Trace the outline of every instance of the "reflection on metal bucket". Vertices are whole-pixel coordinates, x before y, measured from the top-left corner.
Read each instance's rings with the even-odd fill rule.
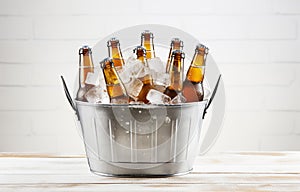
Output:
[[[76,104],[81,122],[81,127],[85,144],[88,160],[92,171],[100,174],[115,175],[169,175],[187,172],[192,169],[193,162],[197,154],[199,147],[199,140],[203,118],[202,117],[207,101],[177,105],[116,105],[92,104],[76,101]]]

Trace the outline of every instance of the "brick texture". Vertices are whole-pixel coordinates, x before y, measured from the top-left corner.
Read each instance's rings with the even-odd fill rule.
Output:
[[[84,153],[83,145],[74,122],[73,113],[65,98],[59,76],[64,75],[71,90],[77,74],[78,58],[78,48],[84,44],[94,45],[102,38],[119,29],[138,24],[161,24],[177,27],[193,35],[210,48],[210,53],[221,69],[225,84],[227,100],[226,104],[227,110],[223,129],[213,151],[254,150],[299,150],[300,120],[300,88],[300,1],[296,0],[224,0],[201,1],[193,0],[184,1],[174,0],[163,1],[155,0],[104,1],[92,0],[83,1],[75,0],[26,0],[0,0],[0,92],[0,151],[18,152]]]

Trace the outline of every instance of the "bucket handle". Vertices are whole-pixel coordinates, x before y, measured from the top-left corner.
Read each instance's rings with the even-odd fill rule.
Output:
[[[211,148],[214,144],[220,132],[222,126],[225,109],[226,108],[221,108],[216,111],[215,110],[217,109],[213,108],[211,112],[212,113],[212,117],[210,122],[206,133],[202,142],[200,146],[200,153],[198,154],[202,155],[206,154]],[[204,110],[203,115],[203,119],[214,98],[215,98],[215,103],[216,105],[220,105],[220,103],[224,103],[225,101],[225,97],[224,86],[223,82],[221,78],[221,74],[220,74],[216,83],[214,89],[210,98]],[[217,94],[218,86],[220,90],[221,89]],[[220,95],[216,97],[215,97],[216,95]]]
[[[217,82],[215,86],[211,96],[204,110],[202,119],[204,119],[205,115],[207,112],[207,110],[210,106],[214,98],[218,88],[221,78],[221,73],[218,78]]]
[[[75,103],[72,98],[70,93],[68,89],[65,81],[63,76],[61,76],[61,79],[62,81],[65,94],[70,105],[75,112],[76,115],[79,121],[79,117]]]

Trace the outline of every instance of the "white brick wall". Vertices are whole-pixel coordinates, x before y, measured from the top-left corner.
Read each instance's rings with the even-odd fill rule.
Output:
[[[32,25],[32,20],[30,17],[24,16],[23,17],[19,16],[11,17],[6,17],[4,16],[0,18],[1,31],[0,32],[0,38],[1,40],[12,39],[31,39],[33,34]]]
[[[116,30],[133,25],[152,23],[171,25],[192,34],[209,46],[210,52],[222,71],[227,93],[227,114],[222,132],[213,150],[217,151],[230,150],[300,150],[300,53],[300,0],[211,0],[164,1],[156,0],[102,1],[96,0],[76,1],[66,0],[0,0],[0,122],[0,151],[27,152],[83,153],[83,146],[74,123],[73,113],[66,101],[60,84],[59,75],[64,74],[72,88],[77,69],[78,47],[86,43],[92,45],[105,36]]]

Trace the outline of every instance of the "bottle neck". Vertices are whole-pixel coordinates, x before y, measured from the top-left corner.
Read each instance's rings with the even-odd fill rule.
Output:
[[[204,51],[196,50],[196,51],[191,64],[189,68],[186,76],[186,80],[191,82],[195,84],[200,83],[202,83],[204,78],[205,69],[206,55],[207,55]]]
[[[119,48],[116,46],[112,46],[110,47],[109,48],[109,55],[111,58],[115,58],[116,57],[120,58]]]
[[[104,68],[103,69],[104,74],[105,78],[106,84],[112,85],[113,84],[119,84],[120,82],[120,81],[115,68],[112,64],[105,64]]]
[[[81,66],[85,67],[89,67],[93,68],[95,66],[93,64],[91,55],[87,54],[83,54],[85,55],[82,55],[82,62],[80,66],[83,67]]]
[[[181,42],[176,42],[178,41],[174,42],[173,41],[172,48],[174,50],[182,50],[183,46],[182,48]]]
[[[122,83],[115,68],[112,64],[113,63],[108,63],[110,64],[105,64],[104,68],[103,66],[103,71],[107,89],[108,94],[110,98],[110,99],[122,97],[127,97],[127,94],[123,84]]]
[[[94,67],[91,54],[89,53],[85,53],[80,55],[79,72],[80,73],[79,75],[80,85],[81,87],[85,87],[86,83],[85,83],[89,72],[90,73],[94,73]]]
[[[146,50],[146,58],[149,59],[154,58],[155,56],[155,52],[154,47],[153,38],[147,36],[143,36],[142,39],[141,46],[143,46]]]
[[[205,61],[206,57],[203,53],[199,52],[196,52],[194,55],[191,65],[194,66],[203,66],[205,65]]]
[[[144,65],[146,65],[145,58],[143,55],[141,56],[137,56],[137,59],[141,61]]]
[[[180,56],[175,56],[173,55],[170,67],[169,75],[170,74],[171,83],[169,87],[169,89],[171,89],[179,92],[182,91],[183,83],[183,74],[184,58]]]
[[[179,42],[177,41],[173,42],[172,41],[170,48],[169,54],[166,66],[166,73],[169,73],[171,63],[172,53],[174,50],[178,50],[182,51],[182,47],[183,48],[180,41]]]
[[[109,57],[111,57],[113,59],[114,65],[117,69],[117,67],[122,67],[124,65],[124,61],[121,51],[120,47],[117,45],[113,45],[108,47],[109,53]]]

